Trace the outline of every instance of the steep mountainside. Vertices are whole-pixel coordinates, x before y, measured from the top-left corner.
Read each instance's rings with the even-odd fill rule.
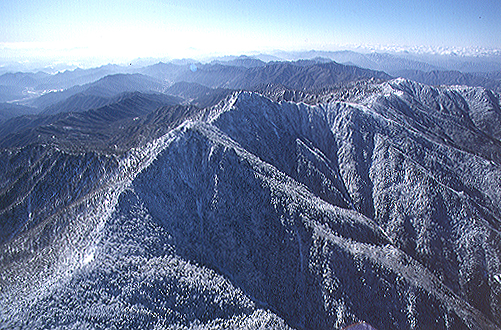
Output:
[[[94,82],[83,85],[77,85],[62,91],[48,93],[29,101],[28,104],[42,110],[53,105],[61,102],[77,94],[89,96],[102,99],[112,97],[127,92],[161,92],[165,87],[163,83],[151,77],[139,74],[115,74],[106,76]],[[53,111],[48,110],[53,114]]]
[[[63,112],[80,112],[104,106],[113,102],[111,98],[93,95],[87,95],[82,92],[73,95],[64,100],[49,106],[40,112],[41,115],[52,115]]]
[[[13,118],[0,125],[0,147],[22,147],[32,144],[56,144],[60,146],[64,145],[71,149],[77,149],[86,150],[98,147],[107,150],[113,150],[118,147],[112,142],[123,137],[129,126],[142,123],[143,117],[160,110],[166,106],[172,106],[180,103],[181,99],[171,96],[160,94],[146,94],[138,92],[122,94],[108,100],[108,104],[102,107],[80,112],[64,112],[54,115],[25,116]],[[70,105],[66,102],[62,105]]]
[[[501,91],[501,81],[497,81],[493,79],[490,79],[483,75],[470,73],[464,73],[457,71],[431,71],[427,72],[415,70],[396,71],[395,76],[401,77],[429,85],[464,85],[474,87],[482,87],[499,92]]]
[[[66,89],[76,85],[82,85],[94,82],[108,75],[120,73],[124,73],[128,70],[124,68],[116,65],[106,65],[97,68],[68,70],[63,72],[59,72],[55,74],[50,74],[43,72],[38,72],[34,73],[30,72],[26,72],[6,73],[0,76],[0,85],[15,86],[22,88],[28,88],[38,90],[57,90]]]
[[[14,117],[19,116],[33,114],[36,112],[36,109],[19,105],[7,103],[0,103],[0,123],[4,122],[4,121]]]
[[[167,87],[180,83],[192,83],[215,89],[208,95],[198,95],[195,105],[205,107],[218,102],[228,94],[224,89],[251,89],[260,84],[279,83],[289,88],[300,89],[311,89],[370,78],[389,79],[390,77],[382,72],[341,65],[328,60],[317,60],[289,62],[276,62],[268,64],[256,59],[240,57],[230,61],[216,61],[208,64],[192,63],[162,63],[140,68],[130,68],[111,65],[92,69],[67,71],[51,75],[44,73],[7,73],[0,76],[0,102],[15,102],[20,105],[36,108],[38,113],[55,114],[59,112],[83,111],[109,104],[107,99],[122,93],[138,91],[148,93],[165,91]]]
[[[0,102],[6,102],[18,100],[23,99],[25,96],[24,92],[24,88],[14,86],[10,86],[0,85]]]
[[[151,93],[147,94],[134,91],[136,92],[127,92],[107,97],[92,94],[85,92],[76,94],[58,103],[51,105],[41,112],[42,115],[50,115],[67,112],[83,112],[88,110],[95,109],[114,103],[122,101],[128,98],[139,97],[148,98],[153,104],[149,106],[155,109],[163,105],[170,105],[179,103],[183,100],[171,96],[158,93],[153,94]]]
[[[220,88],[214,89],[196,83],[180,82],[174,84],[165,90],[165,93],[168,94],[183,98],[185,103],[188,103],[196,106],[200,108],[205,108],[216,104],[230,95],[233,91],[228,89]]]
[[[273,62],[269,63],[264,66],[247,67],[212,64],[201,66],[195,71],[187,71],[174,79],[178,81],[194,82],[208,87],[217,88],[244,89],[249,89],[253,88],[257,85],[273,83],[282,85],[289,88],[310,90],[353,81],[375,78],[385,80],[391,77],[383,72],[362,69],[354,66],[347,66],[330,61],[328,62],[312,60],[310,61],[282,62]]]
[[[262,93],[237,91],[213,107],[203,110],[179,106],[162,108],[138,118],[141,124],[130,123],[122,139],[132,135],[141,143],[129,145],[120,153],[105,152],[90,143],[86,151],[68,149],[64,143],[5,148],[0,158],[0,220],[3,234],[0,250],[0,327],[38,329],[101,328],[196,329],[338,329],[363,320],[378,329],[499,329],[501,325],[501,140],[499,94],[480,88],[456,87],[431,87],[403,79],[382,82],[368,81],[318,93],[296,92],[270,84]]]
[[[360,67],[342,65],[334,62],[307,62],[300,61],[293,63],[271,63],[263,67],[253,68],[249,69],[241,80],[233,82],[229,87],[238,88],[251,88],[259,84],[275,83],[281,84],[289,88],[304,90],[312,90],[342,83],[373,78],[385,80],[391,78],[387,73],[358,68]]]

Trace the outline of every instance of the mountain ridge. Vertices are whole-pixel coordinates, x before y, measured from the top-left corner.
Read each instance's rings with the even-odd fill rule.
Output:
[[[443,67],[429,64],[426,57],[413,57],[409,54],[371,53],[366,54],[349,51],[327,52],[312,51],[303,53],[284,53],[284,57],[294,61],[273,61],[265,62],[255,57],[246,56],[221,58],[205,64],[190,59],[155,64],[143,67],[139,66],[129,66],[108,65],[96,68],[70,70],[51,75],[43,72],[31,73],[7,73],[0,76],[1,98],[5,101],[36,107],[41,111],[79,93],[89,94],[96,98],[107,97],[135,89],[145,92],[153,91],[162,92],[170,85],[185,82],[201,84],[211,88],[240,89],[253,90],[257,85],[280,84],[295,90],[312,89],[316,90],[339,84],[343,84],[358,80],[375,78],[385,80],[392,78],[380,71],[386,72],[396,77],[401,76],[431,85],[440,85],[463,84],[470,86],[480,86],[495,90],[499,90],[499,83],[495,72],[451,71],[454,67],[447,64]],[[200,101],[200,106],[209,106],[214,100]],[[129,88],[119,81],[130,80]],[[131,81],[138,78],[140,73],[144,81]],[[303,80],[298,82],[297,76]]]
[[[399,78],[387,82],[365,81],[316,93],[297,94],[294,102],[285,100],[277,84],[270,89],[272,98],[250,91],[236,91],[210,108],[200,109],[180,105],[161,108],[139,117],[129,128],[145,138],[119,154],[68,151],[57,146],[4,150],[4,164],[14,164],[1,180],[1,187],[9,187],[9,173],[18,173],[14,183],[23,184],[25,176],[33,178],[34,188],[17,188],[23,199],[16,203],[16,188],[2,188],[0,200],[35,226],[28,230],[22,228],[1,244],[0,299],[22,309],[11,308],[1,312],[0,323],[31,328],[49,326],[62,328],[66,324],[140,327],[223,328],[230,326],[306,329],[332,329],[363,321],[379,329],[394,328],[498,329],[501,283],[495,278],[501,274],[499,242],[500,218],[500,150],[495,125],[485,125],[499,113],[499,95],[478,87],[432,87]],[[70,182],[74,193],[55,192],[45,187],[60,174]],[[42,205],[52,205],[54,199],[61,208],[47,219]],[[57,321],[56,315],[64,315],[65,324]],[[430,125],[430,115],[437,124]]]

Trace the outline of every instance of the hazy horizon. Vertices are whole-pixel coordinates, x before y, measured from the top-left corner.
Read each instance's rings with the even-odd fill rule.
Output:
[[[0,66],[9,63],[47,62],[80,65],[90,64],[123,63],[140,58],[152,58],[167,59],[188,58],[202,59],[216,56],[265,53],[272,54],[276,51],[305,51],[309,50],[330,51],[342,50],[377,51],[401,51],[443,53],[475,54],[501,49],[501,24],[498,19],[501,13],[501,7],[494,1],[412,1],[320,1],[313,4],[305,1],[202,1],[118,0],[102,1],[92,0],[80,3],[45,0],[34,2],[26,0],[7,0],[0,3],[0,31]]]

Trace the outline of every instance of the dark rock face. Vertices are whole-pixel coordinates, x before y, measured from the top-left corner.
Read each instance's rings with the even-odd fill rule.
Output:
[[[0,323],[3,328],[36,328],[261,329],[340,329],[363,320],[378,329],[498,329],[501,325],[501,208],[501,144],[498,138],[499,95],[482,89],[453,87],[435,88],[399,79],[384,83],[372,83],[318,95],[314,105],[296,102],[276,102],[257,93],[239,92],[161,136],[150,134],[147,142],[114,157],[87,152],[69,155],[66,150],[33,152],[27,146],[23,152],[4,151],[1,166],[12,173],[1,177],[2,222],[14,228],[0,246]],[[30,182],[66,187],[44,195],[46,204],[28,202],[41,193],[30,189]],[[37,157],[37,164],[55,163],[53,167],[19,165]],[[148,124],[157,122],[153,116],[166,116],[165,110],[149,114]],[[56,210],[46,208],[58,202]]]

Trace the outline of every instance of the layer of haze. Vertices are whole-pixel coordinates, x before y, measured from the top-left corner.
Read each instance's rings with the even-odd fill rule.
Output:
[[[276,49],[287,50],[334,50],[346,47],[387,45],[401,47],[441,47],[501,49],[501,6],[497,0],[425,0],[421,1],[393,0],[362,1],[344,0],[333,1],[277,0],[254,1],[232,0],[172,0],[88,0],[84,1],[42,0],[1,0],[0,5],[0,61],[31,60],[37,58],[55,59],[66,61],[94,58],[114,62],[126,61],[140,57],[179,58],[257,52],[268,52]]]

